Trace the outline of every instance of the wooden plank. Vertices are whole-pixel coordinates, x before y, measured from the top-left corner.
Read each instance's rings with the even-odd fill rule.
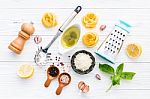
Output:
[[[99,0],[101,1],[93,0],[88,0],[88,3],[87,0],[62,0],[64,1],[56,0],[44,0],[40,1],[40,0],[37,1],[35,0],[31,2],[30,0],[20,0],[22,1],[16,0],[2,0],[0,4],[0,8],[5,8],[7,9],[10,8],[8,9],[17,8],[17,9],[24,8],[22,9],[27,8],[55,8],[53,9],[57,8],[61,8],[59,9],[66,8],[73,8],[77,6],[77,5],[81,5],[85,8],[111,8],[109,9],[118,8],[149,8],[150,3],[149,0],[137,0],[139,1],[135,0],[110,0],[112,1],[108,0]]]
[[[92,72],[86,75],[78,76],[80,75],[76,74],[71,68],[70,73],[72,77],[72,81],[70,85],[64,89],[61,96],[68,98],[74,95],[76,97],[72,97],[73,99],[80,98],[88,98],[92,97],[92,99],[97,99],[97,97],[101,97],[105,99],[110,98],[115,98],[115,97],[124,99],[130,96],[131,98],[137,97],[137,99],[140,99],[144,95],[144,99],[148,99],[149,95],[150,87],[150,77],[149,79],[150,73],[150,66],[149,68],[150,63],[126,63],[125,66],[124,71],[132,71],[136,72],[135,78],[131,81],[126,81],[122,80],[120,86],[113,87],[111,92],[106,93],[105,90],[109,87],[110,83],[109,76],[99,71],[98,67],[98,63]],[[57,80],[55,80],[51,83],[50,88],[44,88],[43,84],[46,78],[46,72],[45,70],[48,66],[40,68],[36,66],[35,65],[34,63],[30,62],[27,63],[32,64],[35,68],[35,72],[32,78],[28,79],[29,80],[22,79],[17,76],[16,71],[19,65],[20,65],[28,62],[0,62],[0,69],[1,67],[0,78],[2,79],[0,82],[0,86],[1,92],[0,97],[7,98],[5,97],[17,98],[21,97],[26,98],[36,97],[41,98],[39,97],[46,98],[50,97],[53,98],[59,98],[59,97],[55,95],[55,91],[58,85]],[[80,93],[77,87],[77,83],[81,80],[82,80],[86,82],[86,83],[90,85],[90,91],[87,95],[86,93],[85,95]],[[98,73],[101,75],[102,80],[98,81],[100,80],[95,79],[95,74]],[[66,65],[70,63],[66,63],[65,62],[65,67]],[[120,63],[116,64],[117,65]],[[7,89],[9,88],[10,90]]]
[[[146,58],[150,56],[149,49],[150,51],[150,47],[146,47],[149,46],[150,46],[148,43],[150,40],[148,36],[128,36],[125,42],[124,43],[123,47],[121,51],[118,56],[117,60],[115,61],[120,62],[150,62],[148,58]],[[17,37],[15,36],[0,36],[1,40],[0,51],[0,61],[35,61],[33,60],[35,52],[37,49],[37,47],[33,40],[34,36],[27,42],[21,55],[17,55],[10,51],[8,48],[9,43],[15,38]],[[132,42],[136,42],[141,44],[143,48],[142,56],[137,59],[133,60],[127,57],[126,52],[125,54],[125,49],[128,44]],[[93,53],[96,51],[99,46],[103,41],[106,37],[107,36],[101,36],[100,34],[100,40],[96,47],[92,48],[86,48],[82,43],[82,38],[80,38],[78,45],[76,48],[69,52],[64,55],[63,55],[65,63],[69,61],[68,58],[64,58],[67,57],[72,54],[76,51],[83,49],[90,51],[94,54],[93,55],[95,55],[96,59],[97,62],[107,62],[103,60]],[[57,54],[58,56],[58,44],[59,44],[58,40],[56,40],[49,50],[53,55],[54,58]],[[41,44],[44,48],[47,45],[52,38],[54,36],[42,36],[43,41],[42,42]]]
[[[56,96],[55,92],[56,88],[52,88],[52,87],[47,89],[45,88],[39,88],[31,86],[31,87],[34,92],[34,96],[32,92],[30,92],[28,88],[22,88],[24,89],[18,88],[15,89],[17,90],[8,90],[4,89],[1,93],[2,93],[1,96],[3,99],[6,98],[6,99],[9,98],[20,99],[20,96],[23,99],[30,98],[34,98],[39,99],[44,98],[49,99],[47,98],[62,99],[62,97],[66,97],[64,98],[69,99],[71,97],[73,99],[83,99],[92,97],[92,99],[96,99],[100,97],[100,98],[105,99],[111,99],[109,98],[116,99],[128,99],[126,98],[130,99],[134,98],[139,99],[149,99],[149,90],[113,90],[113,92],[111,92],[107,93],[102,90],[99,90],[93,93],[89,92],[88,94],[83,94],[78,91],[80,90],[73,90],[67,91],[70,86],[69,86],[63,90],[62,94],[60,95],[62,96]]]
[[[22,9],[0,9],[1,14],[0,19],[0,35],[17,35],[22,23],[24,22],[28,22],[32,21],[34,24],[36,29],[36,33],[33,35],[55,35],[58,29],[70,14],[72,11],[72,9],[24,9],[22,12]],[[112,29],[115,23],[117,23],[119,19],[120,19],[124,20],[128,22],[133,26],[130,35],[150,35],[149,30],[150,17],[150,13],[146,13],[149,12],[150,12],[150,9],[83,9],[83,11],[75,18],[71,24],[82,24],[81,21],[82,17],[88,12],[92,12],[96,13],[99,18],[99,22],[96,28],[89,30],[86,29],[81,25],[82,32],[84,33],[89,31],[93,31],[99,33],[100,33],[99,28],[101,24],[106,24],[107,26],[106,30],[103,32],[101,32],[102,35],[108,35],[108,34]],[[43,13],[47,12],[48,11],[53,12],[57,15],[58,21],[58,26],[54,28],[48,29],[47,29],[42,25],[41,20]],[[64,15],[65,13],[65,17]]]

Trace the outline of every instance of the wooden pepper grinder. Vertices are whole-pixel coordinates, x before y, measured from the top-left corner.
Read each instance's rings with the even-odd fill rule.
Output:
[[[26,23],[22,24],[21,28],[21,32],[20,30],[18,36],[15,40],[12,41],[8,47],[8,48],[17,54],[20,54],[24,47],[25,42],[27,41],[34,32],[35,30],[35,28],[34,28],[32,23]]]

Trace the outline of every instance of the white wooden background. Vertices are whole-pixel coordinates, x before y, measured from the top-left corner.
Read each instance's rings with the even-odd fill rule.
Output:
[[[69,98],[76,99],[111,99],[109,98],[116,99],[150,99],[150,42],[150,4],[149,0],[0,0],[0,99],[31,99],[71,99]],[[105,63],[107,62],[95,56],[96,58],[97,64],[92,72],[87,75],[81,76],[77,74],[72,70],[69,72],[72,77],[72,81],[70,85],[65,88],[60,96],[55,96],[55,91],[58,85],[57,80],[52,82],[49,88],[44,88],[43,84],[46,78],[46,74],[45,70],[47,67],[40,68],[35,65],[33,61],[34,54],[37,47],[34,43],[33,38],[36,34],[42,36],[43,40],[42,45],[45,46],[48,42],[55,34],[57,30],[61,24],[77,5],[82,5],[83,9],[82,11],[76,18],[72,23],[73,24],[77,23],[81,25],[81,18],[85,13],[90,12],[95,12],[99,18],[99,22],[96,28],[91,30],[87,30],[82,26],[82,34],[83,34],[89,31],[93,31],[99,33],[100,40],[98,46],[100,45],[109,32],[113,26],[117,19],[122,19],[128,21],[133,26],[132,31],[128,37],[117,59],[116,65],[114,67],[119,64],[123,62],[125,63],[125,71],[133,71],[137,73],[132,81],[122,81],[120,86],[113,87],[111,91],[107,93],[104,91],[109,87],[110,83],[109,77],[100,72],[98,68],[98,63]],[[9,44],[17,35],[21,25],[24,22],[30,22],[30,21],[34,22],[36,30],[35,34],[31,38],[26,44],[24,49],[21,55],[15,55],[7,48]],[[125,53],[125,49],[126,45],[131,42],[137,42],[141,44],[143,48],[142,56],[135,60],[132,60],[127,57]],[[41,23],[41,18],[44,12],[48,11],[54,12],[58,18],[58,25],[56,28],[48,29],[44,28]],[[35,73],[32,78],[28,79],[22,79],[17,76],[16,71],[18,67],[23,63],[27,63],[32,64],[35,68]],[[83,80],[90,85],[90,92],[86,94],[82,94],[78,91],[77,84],[80,80]],[[66,56],[72,54],[77,50],[82,49],[86,49],[82,44],[81,39],[77,48],[63,57],[66,64],[69,64],[69,60]],[[48,51],[54,53],[52,54],[57,54],[57,46],[58,42],[57,40],[50,50]],[[99,26],[102,24],[107,24],[107,29],[103,32],[99,32]],[[96,80],[94,76],[98,72],[102,77],[101,81]],[[92,52],[97,49],[97,45],[95,48],[87,49]]]

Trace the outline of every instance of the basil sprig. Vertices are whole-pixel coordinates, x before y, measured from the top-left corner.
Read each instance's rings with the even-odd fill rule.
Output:
[[[107,73],[111,75],[111,78],[110,76],[112,83],[110,87],[109,87],[106,92],[107,92],[113,87],[111,86],[119,85],[120,85],[120,80],[123,79],[128,80],[132,80],[134,76],[136,73],[132,72],[123,72],[124,64],[122,64],[124,63],[120,64],[117,68],[115,72],[114,68],[107,64],[99,64],[99,69],[103,72]]]

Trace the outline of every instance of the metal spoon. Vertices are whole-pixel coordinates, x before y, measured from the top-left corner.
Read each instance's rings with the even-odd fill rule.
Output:
[[[37,50],[34,58],[36,64],[41,66],[46,65],[47,61],[48,61],[46,55],[47,57],[47,52],[49,48],[60,35],[62,33],[63,33],[64,30],[75,17],[81,10],[83,8],[81,6],[77,6],[73,12],[69,18],[68,16],[68,18],[58,30],[57,34],[56,34],[49,44],[43,49],[42,47],[38,48],[38,52]]]

